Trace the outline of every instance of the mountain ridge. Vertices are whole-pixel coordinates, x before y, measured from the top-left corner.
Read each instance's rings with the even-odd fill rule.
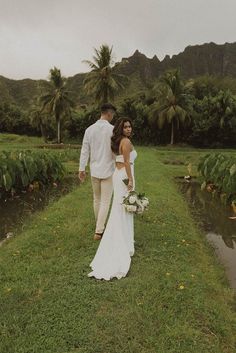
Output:
[[[208,43],[187,46],[182,52],[171,56],[167,55],[161,61],[156,54],[151,59],[137,49],[130,57],[122,58],[121,61],[115,63],[114,70],[131,78],[132,81],[135,76],[136,83],[139,87],[143,86],[145,88],[167,70],[175,68],[179,68],[184,79],[188,79],[203,75],[228,76],[236,79],[236,42],[230,43],[218,44],[212,42]],[[38,80],[34,79],[26,78],[18,80],[10,79],[0,75],[0,103],[6,101],[18,105],[23,108],[29,106],[33,101],[35,96],[39,95],[40,91],[44,88],[48,86],[48,81],[42,79]],[[78,73],[68,78],[68,87],[72,92],[72,98],[78,103],[85,103],[89,100],[83,88],[83,80],[87,73]],[[129,87],[127,87],[126,92],[129,92]]]

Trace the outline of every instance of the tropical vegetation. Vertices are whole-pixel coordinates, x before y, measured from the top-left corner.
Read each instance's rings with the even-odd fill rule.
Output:
[[[198,170],[203,178],[202,189],[206,188],[210,191],[214,193],[216,192],[222,196],[220,197],[228,201],[233,201],[236,197],[236,159],[235,155],[230,155],[222,153],[208,153],[202,157],[198,165]]]
[[[48,111],[49,114],[53,114],[55,118],[57,126],[57,143],[61,143],[61,123],[62,117],[69,116],[71,107],[73,106],[73,103],[69,96],[70,94],[66,87],[66,79],[61,76],[61,72],[58,68],[54,67],[54,68],[50,70],[50,74],[51,90],[46,94],[40,97],[40,99],[43,105],[42,111]],[[41,124],[42,129],[42,123]]]
[[[166,124],[171,124],[171,135],[170,144],[173,145],[174,143],[175,129],[179,129],[180,124],[189,124],[191,120],[191,107],[188,103],[189,97],[188,92],[188,88],[183,82],[180,77],[180,71],[178,70],[167,71],[161,78],[156,88],[156,95],[154,103],[150,107],[150,111],[149,115],[152,120],[157,120],[158,125],[161,130]]]
[[[98,103],[105,103],[109,101],[114,101],[115,94],[120,90],[124,88],[124,83],[126,80],[126,76],[116,73],[114,64],[113,55],[113,47],[104,44],[98,49],[94,49],[95,53],[93,57],[93,61],[85,60],[85,64],[86,62],[92,70],[89,74],[87,74],[84,80],[84,86],[86,91],[93,96]]]
[[[179,70],[177,65],[152,77],[148,73],[151,69],[150,63],[144,54],[137,52],[128,60],[122,60],[120,64],[115,64],[114,59],[113,47],[104,44],[95,50],[92,60],[85,60],[91,70],[88,74],[79,74],[74,77],[65,78],[61,74],[61,70],[55,67],[50,70],[49,81],[40,80],[35,82],[24,80],[24,85],[19,91],[19,84],[0,77],[0,88],[2,95],[0,99],[0,131],[37,136],[43,136],[44,142],[56,142],[67,141],[72,139],[78,142],[82,140],[84,130],[100,116],[99,105],[106,101],[113,101],[118,109],[118,115],[125,115],[130,117],[134,124],[134,137],[135,143],[156,145],[171,144],[186,144],[198,147],[236,147],[236,80],[232,77],[223,77],[211,75],[188,77],[183,69]],[[14,93],[14,99],[9,95]]]
[[[25,190],[32,183],[47,183],[56,181],[62,179],[65,173],[65,169],[58,155],[51,153],[41,151],[24,150],[20,151],[1,151],[0,156],[0,196],[5,194],[7,192],[13,193],[18,190]]]

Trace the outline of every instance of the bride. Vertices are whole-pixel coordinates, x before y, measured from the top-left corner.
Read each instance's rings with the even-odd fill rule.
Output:
[[[132,132],[132,123],[130,119],[126,118],[120,118],[115,124],[113,131],[113,135],[111,139],[111,149],[115,155],[116,167],[112,178],[114,191],[113,200],[110,214],[107,225],[94,258],[90,265],[93,271],[88,274],[89,277],[94,277],[98,279],[102,279],[109,280],[115,277],[119,279],[126,276],[129,270],[131,261],[131,257],[134,253],[134,237],[133,214],[126,211],[122,204],[123,198],[129,191],[133,190],[135,186],[134,173],[134,161],[137,155],[130,140]],[[124,179],[128,179],[128,186],[123,181]]]

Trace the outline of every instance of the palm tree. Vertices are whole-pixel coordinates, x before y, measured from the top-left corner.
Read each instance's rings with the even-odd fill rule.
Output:
[[[95,54],[93,57],[93,61],[85,60],[84,62],[88,64],[92,70],[91,72],[87,74],[84,80],[84,86],[86,91],[90,94],[94,95],[97,102],[101,103],[105,103],[109,101],[113,101],[116,92],[124,88],[123,82],[128,79],[123,75],[119,74],[115,72],[114,62],[112,53],[113,47],[110,48],[108,45],[103,44],[99,49],[94,48]]]
[[[235,99],[232,94],[229,90],[224,91],[220,90],[217,96],[214,97],[213,100],[217,114],[220,116],[220,127],[222,128],[228,123],[230,127],[231,125],[231,119],[234,115],[234,109],[236,100]]]
[[[70,114],[70,109],[73,105],[73,102],[70,100],[69,95],[70,92],[66,90],[65,86],[66,84],[66,79],[61,76],[60,70],[55,67],[50,70],[50,75],[51,91],[45,95],[40,98],[43,105],[42,110],[43,112],[46,108],[49,113],[54,115],[56,120],[57,128],[57,142],[60,143],[61,141],[61,118],[67,114]]]
[[[47,142],[47,139],[46,128],[48,124],[48,117],[46,113],[42,111],[42,109],[41,107],[37,105],[33,105],[31,110],[30,113],[30,121],[32,126],[35,127],[41,131],[41,134],[45,142]]]
[[[180,78],[179,70],[171,70],[173,71],[168,71],[164,74],[156,88],[157,95],[156,100],[150,107],[149,117],[153,122],[153,120],[157,121],[159,128],[162,129],[165,124],[171,124],[171,139],[170,144],[174,145],[175,129],[176,126],[179,130],[180,123],[185,124],[191,121],[190,116],[188,109],[189,97],[188,93],[188,87],[184,85]]]

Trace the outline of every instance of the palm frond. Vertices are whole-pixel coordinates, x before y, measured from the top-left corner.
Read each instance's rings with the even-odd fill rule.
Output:
[[[176,115],[176,111],[174,106],[170,106],[167,111],[166,114],[167,121],[169,124],[173,122],[172,121]]]
[[[114,99],[115,93],[124,88],[125,84],[128,80],[122,75],[115,73],[113,67],[113,60],[112,53],[113,47],[104,44],[98,49],[94,48],[93,61],[84,61],[89,65],[92,70],[91,72],[87,74],[83,82],[85,90],[90,94],[95,96],[96,101],[101,102]]]

